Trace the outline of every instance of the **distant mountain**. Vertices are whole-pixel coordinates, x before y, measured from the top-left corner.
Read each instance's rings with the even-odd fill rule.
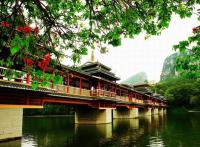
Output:
[[[165,79],[171,78],[177,75],[176,68],[175,70],[175,65],[177,54],[178,53],[175,53],[171,55],[166,58],[164,62],[162,72],[160,77],[160,81],[167,80]]]
[[[142,72],[138,73],[130,77],[121,83],[124,84],[131,84],[129,85],[144,83],[148,81],[147,78],[147,76],[145,72]]]

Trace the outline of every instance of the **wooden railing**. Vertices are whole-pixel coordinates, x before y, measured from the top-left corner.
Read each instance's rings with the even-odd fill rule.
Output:
[[[128,96],[120,96],[115,93],[117,92],[108,91],[99,89],[93,90],[85,89],[81,89],[78,87],[69,86],[65,85],[58,84],[54,85],[51,83],[48,84],[50,85],[45,87],[45,88],[52,89],[58,92],[58,93],[62,93],[77,96],[95,97],[97,98],[100,97],[106,97],[115,99],[120,101],[131,102],[132,102],[143,105],[161,106],[166,106],[166,104],[153,102],[150,100],[144,100],[131,97],[131,98]],[[12,74],[15,75],[11,77],[11,81],[19,82],[22,83],[26,83],[26,80],[27,74],[24,72],[16,70],[13,70],[17,74]],[[8,80],[9,79],[4,76],[6,76],[6,72],[11,71],[12,71],[12,69],[7,68],[3,67],[0,67],[0,79],[4,80]]]
[[[17,70],[15,70],[3,67],[0,67],[0,79],[8,80],[12,81],[16,81],[20,82],[19,81],[24,83],[25,79],[26,81],[27,74],[24,72]]]

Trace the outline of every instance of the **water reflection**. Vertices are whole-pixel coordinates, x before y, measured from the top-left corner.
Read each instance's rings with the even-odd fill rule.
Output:
[[[0,147],[21,147],[21,139],[17,139],[19,140],[8,141],[10,142],[4,142],[0,143]],[[28,146],[27,145],[27,147],[28,147]]]
[[[70,117],[40,117],[36,118],[24,118],[23,137],[22,142],[22,146],[64,146],[72,143],[74,139],[74,127],[73,123],[74,119]]]
[[[0,147],[25,147],[44,146],[75,147],[119,147],[123,146],[146,147],[146,146],[153,147],[163,147],[167,146],[172,147],[196,147],[200,146],[200,114],[190,114],[188,115],[179,116],[170,115],[169,114],[167,118],[165,115],[158,115],[142,117],[138,119],[114,119],[112,124],[92,125],[74,125],[74,117],[58,117],[28,118],[24,118],[23,136],[22,140],[18,140],[5,143],[0,143]]]
[[[122,126],[123,127],[127,129],[138,129],[139,127],[139,119],[113,119],[113,130],[117,130],[119,128],[120,130]]]
[[[77,123],[75,129],[76,131],[75,136],[76,140],[73,144],[72,146],[76,146],[76,147],[80,146],[80,147],[84,146],[91,147],[95,146],[99,146],[99,144],[101,144],[110,140],[111,137],[112,139],[112,124],[108,124],[92,125],[77,125]]]

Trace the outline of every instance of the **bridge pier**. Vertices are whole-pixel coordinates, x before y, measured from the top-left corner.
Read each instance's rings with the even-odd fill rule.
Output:
[[[123,119],[126,118],[124,119],[129,118],[127,119],[133,118],[137,118],[138,116],[138,108],[135,108],[129,109],[125,107],[122,107],[118,108],[114,110],[113,111],[113,118],[116,119]]]
[[[152,114],[152,108],[143,108],[145,109],[142,108],[140,109],[139,110],[139,116],[151,116]]]
[[[157,115],[159,113],[158,108],[152,108],[152,115]]]
[[[159,108],[158,111],[159,115],[163,115],[164,113],[164,108]]]
[[[167,109],[165,108],[163,108],[163,114],[166,114],[167,113]]]
[[[111,123],[112,121],[112,110],[108,108],[106,109],[97,109],[86,107],[77,107],[75,114],[75,123],[78,124],[100,124]]]
[[[0,108],[0,119],[1,117],[0,126],[0,141],[15,139],[22,137],[22,127],[23,113],[23,109],[21,108]]]

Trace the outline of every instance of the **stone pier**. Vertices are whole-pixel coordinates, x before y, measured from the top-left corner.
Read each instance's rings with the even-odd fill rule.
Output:
[[[112,109],[106,108],[108,109],[97,109],[86,107],[77,107],[75,114],[75,123],[78,124],[102,124],[111,123],[112,121]]]
[[[113,118],[116,119],[126,119],[137,118],[139,116],[138,109],[139,108],[135,108],[129,109],[125,107],[119,107],[121,108],[114,109],[113,112]]]
[[[139,116],[151,116],[152,114],[151,109],[153,108],[143,108],[145,109],[141,108],[139,110]]]
[[[166,108],[163,108],[163,114],[166,114],[167,112]]]
[[[158,115],[158,108],[152,108],[152,115]]]
[[[23,109],[21,108],[0,108],[0,119],[1,117],[0,126],[0,141],[4,141],[12,139],[16,139],[22,137],[22,129],[23,113]]]
[[[163,115],[164,113],[163,108],[159,108],[158,111],[159,115]]]

